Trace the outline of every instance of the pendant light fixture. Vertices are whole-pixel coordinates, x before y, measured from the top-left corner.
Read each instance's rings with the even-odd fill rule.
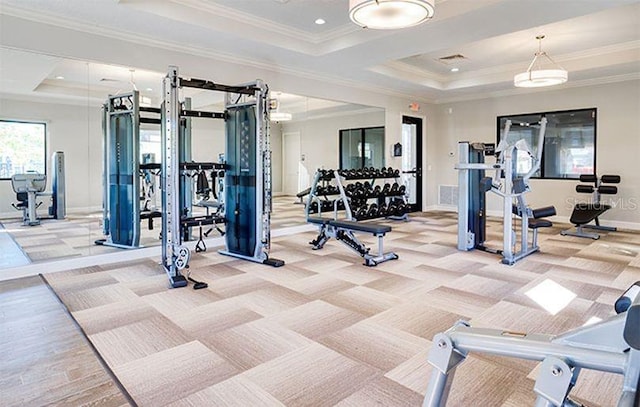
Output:
[[[396,29],[409,27],[417,25],[433,17],[434,13],[434,0],[349,0],[349,16],[353,22],[365,28],[376,29]]]
[[[542,50],[542,40],[546,37],[543,35],[539,35],[535,37],[539,42],[539,48],[528,68],[525,72],[515,75],[514,80],[514,85],[517,87],[527,87],[525,88],[551,86],[561,84],[567,82],[569,73],[548,56],[546,52]],[[546,58],[552,65],[552,69],[542,69],[540,64],[542,57]]]

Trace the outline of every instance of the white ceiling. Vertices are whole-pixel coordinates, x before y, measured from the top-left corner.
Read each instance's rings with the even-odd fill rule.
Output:
[[[536,34],[545,33],[543,47],[555,60],[569,71],[569,86],[640,78],[640,0],[436,0],[436,16],[425,24],[404,30],[380,31],[361,29],[348,20],[348,0],[0,0],[0,14],[77,30],[77,39],[96,34],[208,57],[214,59],[258,66],[274,71],[367,89],[383,94],[416,98],[437,103],[525,91],[513,89],[513,75],[526,69],[537,48]],[[30,84],[48,68],[46,80],[36,87],[58,86],[54,76],[82,75],[82,66],[48,57],[36,66],[26,60],[27,67],[22,70],[8,62],[5,49],[0,55],[2,93],[11,92],[19,83]],[[437,59],[452,54],[463,54],[467,59],[458,65],[460,71],[455,73]],[[158,87],[156,78],[136,69],[135,80],[139,89]],[[3,47],[19,47],[20,41],[5,34],[0,40]],[[96,69],[88,74],[91,82],[105,74]],[[125,85],[129,80],[130,72],[126,68],[121,72]],[[327,21],[324,25],[313,24],[318,17]]]

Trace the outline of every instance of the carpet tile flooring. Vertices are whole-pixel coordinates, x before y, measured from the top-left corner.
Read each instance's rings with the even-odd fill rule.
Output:
[[[503,265],[495,255],[479,251],[463,252],[456,250],[456,215],[445,211],[413,214],[409,222],[384,221],[394,228],[385,238],[385,249],[395,251],[401,258],[370,268],[362,265],[362,259],[337,241],[331,239],[322,250],[314,251],[308,243],[316,235],[312,231],[274,238],[270,254],[287,262],[284,267],[274,268],[220,255],[215,249],[193,254],[190,271],[192,278],[209,283],[207,290],[169,289],[167,279],[156,258],[76,269],[43,275],[135,403],[141,406],[420,406],[432,371],[427,358],[433,336],[463,319],[478,327],[556,334],[614,314],[612,304],[627,286],[640,279],[640,234],[627,231],[605,232],[598,241],[558,235],[567,224],[543,230],[539,236],[541,251],[510,266]],[[457,370],[448,406],[510,406],[533,405],[537,363],[472,353]],[[622,381],[620,376],[584,370],[573,393],[576,399],[591,406],[615,406]],[[274,224],[284,227],[302,224],[302,207],[287,196],[275,204]],[[549,305],[530,294],[541,287],[559,287],[567,296],[560,308],[549,312]],[[501,224],[492,219],[488,225],[488,245],[500,246]],[[0,381],[0,389],[14,402],[19,399],[10,385]],[[47,404],[45,395],[33,394],[34,406]],[[32,239],[52,239],[49,231]],[[373,246],[374,237],[358,235]],[[9,354],[2,359],[19,365]]]

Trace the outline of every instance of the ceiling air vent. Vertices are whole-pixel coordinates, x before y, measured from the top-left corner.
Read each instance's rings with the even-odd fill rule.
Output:
[[[460,54],[452,54],[452,55],[441,57],[436,60],[446,65],[450,65],[457,64],[463,61],[467,60],[468,59],[464,56]]]
[[[100,82],[122,82],[121,80],[109,78],[104,78],[100,79]]]

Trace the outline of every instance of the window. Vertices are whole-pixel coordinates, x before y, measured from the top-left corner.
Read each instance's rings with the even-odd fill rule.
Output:
[[[9,179],[15,174],[30,172],[36,172],[42,174],[46,173],[46,123],[0,120],[0,179]]]
[[[370,128],[363,128],[339,130],[340,169],[356,169],[368,167],[382,168],[385,164],[384,157],[384,127],[374,127]]]
[[[581,174],[595,174],[596,142],[596,124],[597,108],[504,116],[497,117],[498,133],[498,144],[502,138],[506,121],[510,119],[512,123],[507,140],[511,143],[521,139],[525,139],[533,154],[537,154],[537,142],[540,128],[539,123],[542,117],[547,117],[547,124],[540,169],[534,174],[534,178],[557,179],[578,179]],[[531,167],[532,161],[526,152],[518,151],[517,168],[518,174],[526,174]]]

